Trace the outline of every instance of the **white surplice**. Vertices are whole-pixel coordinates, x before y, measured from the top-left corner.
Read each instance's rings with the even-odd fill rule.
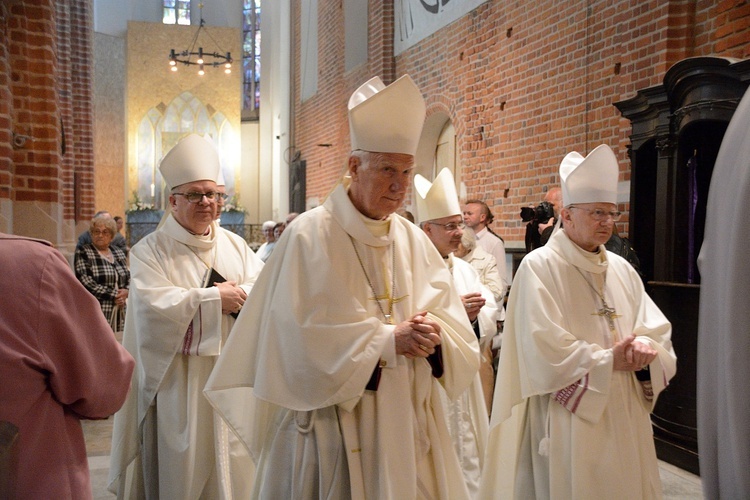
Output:
[[[162,498],[248,498],[254,467],[248,453],[209,405],[202,392],[234,321],[231,316],[222,314],[219,290],[214,286],[207,286],[208,268],[212,267],[228,280],[233,280],[249,293],[263,264],[242,238],[212,223],[209,235],[203,237],[192,235],[169,215],[161,228],[147,236],[133,247],[130,252],[131,282],[123,344],[134,357],[137,363],[128,400],[115,418],[113,434],[109,488],[121,497],[138,498],[145,494]]]
[[[254,495],[266,498],[468,498],[468,494],[450,438],[437,391],[439,383],[453,399],[470,386],[479,366],[478,344],[460,299],[451,283],[451,276],[431,242],[417,227],[395,214],[382,221],[368,221],[354,208],[343,185],[339,185],[322,206],[300,215],[283,233],[234,328],[227,345],[206,388],[206,394],[259,460]],[[425,358],[408,359],[395,353],[394,328],[383,315],[392,312],[394,325],[424,311],[441,325],[443,376],[435,379]],[[378,363],[383,366],[377,391],[364,390]]]
[[[528,254],[521,263],[510,294],[493,404],[489,441],[481,490],[481,498],[595,498],[652,499],[661,497],[661,488],[649,414],[658,396],[676,372],[676,358],[671,345],[671,325],[645,292],[640,278],[626,261],[600,247],[599,253],[586,252],[572,242],[563,230],[552,236],[547,245]],[[614,371],[611,347],[617,340],[633,333],[659,353],[650,366],[650,388],[637,380],[634,372]],[[603,306],[594,289],[603,285],[606,276],[605,296],[608,306],[616,309],[615,332],[611,332],[606,317],[597,314]]]
[[[443,402],[448,421],[448,426],[470,495],[476,497],[479,487],[486,444],[488,438],[489,418],[479,372],[477,373],[468,389],[452,402],[443,393]],[[446,260],[453,277],[453,282],[459,295],[463,295],[474,292],[481,292],[486,301],[477,317],[480,339],[482,343],[496,334],[496,322],[497,306],[491,291],[482,284],[478,275],[471,265],[451,254]]]

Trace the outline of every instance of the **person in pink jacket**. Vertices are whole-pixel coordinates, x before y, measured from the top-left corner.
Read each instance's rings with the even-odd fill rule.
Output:
[[[17,434],[5,472],[7,483],[1,485],[0,497],[32,499],[91,499],[92,494],[84,439],[80,419],[104,419],[116,412],[123,403],[129,390],[134,360],[117,341],[95,298],[80,284],[63,256],[46,242],[0,233],[0,391],[0,421],[10,428],[17,428]]]

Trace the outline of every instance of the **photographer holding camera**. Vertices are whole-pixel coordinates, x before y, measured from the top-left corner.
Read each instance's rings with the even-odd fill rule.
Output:
[[[526,249],[529,252],[537,248],[545,245],[552,233],[554,226],[558,219],[562,201],[562,195],[560,187],[553,187],[549,189],[542,202],[536,208],[526,207],[521,208],[521,217],[523,222],[527,222],[525,239]]]

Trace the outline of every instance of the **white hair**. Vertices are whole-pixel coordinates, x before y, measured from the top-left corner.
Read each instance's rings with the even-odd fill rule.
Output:
[[[461,239],[461,243],[468,253],[476,248],[476,235],[473,229],[467,227],[463,228],[463,234]]]

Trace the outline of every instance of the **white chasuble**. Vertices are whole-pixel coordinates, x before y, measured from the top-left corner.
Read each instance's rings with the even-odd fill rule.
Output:
[[[443,403],[448,422],[449,431],[459,460],[470,495],[475,498],[478,492],[488,436],[489,418],[480,376],[477,372],[469,388],[453,401],[448,400],[443,391]],[[492,292],[482,284],[476,271],[470,264],[451,254],[447,260],[456,290],[460,296],[479,291],[486,300],[477,317],[480,338],[484,341],[496,334],[496,324],[497,306]]]
[[[258,461],[254,495],[271,498],[324,498],[340,496],[358,498],[466,498],[467,494],[436,389],[441,384],[453,399],[469,386],[479,366],[478,346],[460,300],[450,283],[451,276],[433,245],[420,230],[399,216],[391,215],[384,221],[366,221],[350,202],[345,186],[340,185],[322,206],[300,215],[283,233],[234,328],[226,347],[206,388],[207,396],[242,438]],[[443,376],[435,379],[428,361],[395,355],[394,325],[424,311],[441,326]],[[377,366],[381,366],[378,390],[364,390]]]
[[[120,497],[199,498],[228,498],[249,495],[253,465],[248,453],[209,405],[202,392],[234,321],[231,316],[222,314],[220,294],[216,286],[207,286],[208,268],[213,268],[228,280],[236,281],[246,292],[250,291],[263,265],[241,238],[213,224],[206,237],[191,235],[170,215],[161,228],[147,236],[131,249],[130,260],[132,277],[123,343],[137,363],[128,400],[115,416],[109,488]]]
[[[523,260],[515,277],[509,301],[494,397],[485,469],[497,472],[482,476],[481,498],[596,498],[649,499],[661,497],[661,487],[649,415],[658,396],[675,374],[676,358],[670,341],[671,325],[645,292],[640,278],[626,261],[600,247],[599,253],[585,252],[573,243],[563,230],[552,236],[547,245],[528,254]],[[613,370],[612,343],[631,334],[637,336],[635,341],[647,343],[659,353],[650,366],[650,383],[639,383],[634,373]],[[605,280],[604,297],[611,311],[605,316],[600,295]]]

